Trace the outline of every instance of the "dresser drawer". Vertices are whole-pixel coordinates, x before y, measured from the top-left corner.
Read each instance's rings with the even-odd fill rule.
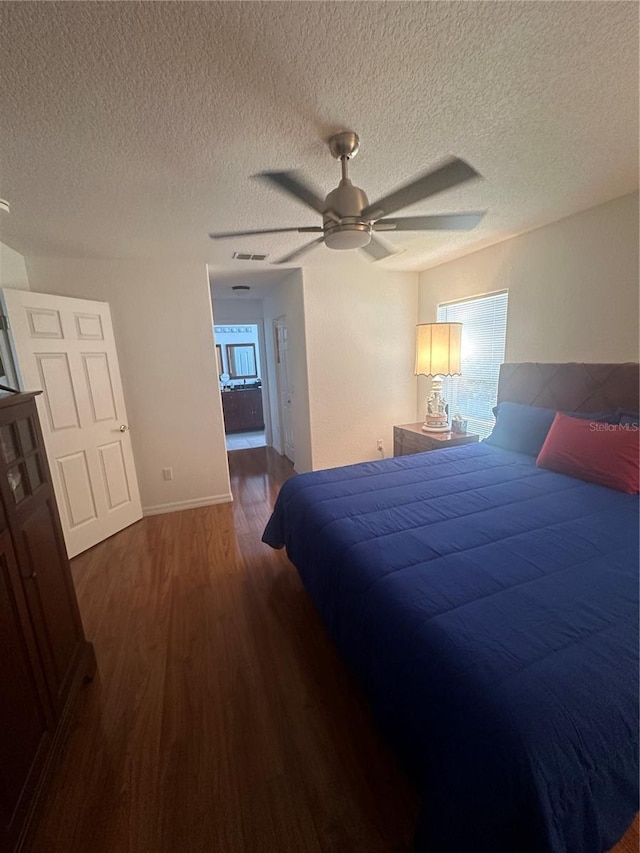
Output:
[[[401,456],[473,443],[478,441],[479,435],[466,433],[462,434],[446,433],[429,433],[421,431],[421,423],[401,426],[394,426],[394,456]]]
[[[431,444],[421,436],[400,429],[396,427],[394,430],[394,455],[398,456],[403,455],[407,455],[425,451],[431,449]]]

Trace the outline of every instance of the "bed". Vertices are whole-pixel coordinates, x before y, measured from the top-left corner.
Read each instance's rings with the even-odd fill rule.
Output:
[[[482,443],[299,475],[284,484],[262,539],[274,548],[285,547],[332,638],[363,685],[378,721],[420,790],[423,804],[414,849],[428,853],[604,853],[624,834],[638,808],[638,497],[536,467],[534,457]],[[498,399],[570,412],[638,411],[638,365],[518,365],[502,366]]]

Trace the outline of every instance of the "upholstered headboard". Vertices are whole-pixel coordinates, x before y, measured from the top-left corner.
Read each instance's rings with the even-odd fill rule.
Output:
[[[504,363],[500,369],[498,395],[498,402],[507,401],[570,412],[611,412],[620,407],[635,413],[639,411],[639,365],[635,363],[608,364],[570,363]]]

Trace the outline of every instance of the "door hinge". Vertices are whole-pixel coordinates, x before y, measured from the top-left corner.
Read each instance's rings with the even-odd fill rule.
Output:
[[[6,315],[2,314],[0,314],[0,330],[3,331],[8,332],[9,330],[9,321]]]

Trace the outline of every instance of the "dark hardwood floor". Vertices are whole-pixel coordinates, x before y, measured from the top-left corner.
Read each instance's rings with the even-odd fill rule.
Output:
[[[409,850],[419,803],[375,726],[363,697],[327,637],[286,555],[261,544],[260,537],[280,484],[292,473],[290,464],[267,447],[229,453],[235,503],[146,518],[73,561],[73,571],[87,635],[95,644],[99,670],[95,681],[84,690],[64,757],[49,795],[32,849],[36,853],[345,853],[398,853]],[[637,822],[615,853],[637,853]]]

